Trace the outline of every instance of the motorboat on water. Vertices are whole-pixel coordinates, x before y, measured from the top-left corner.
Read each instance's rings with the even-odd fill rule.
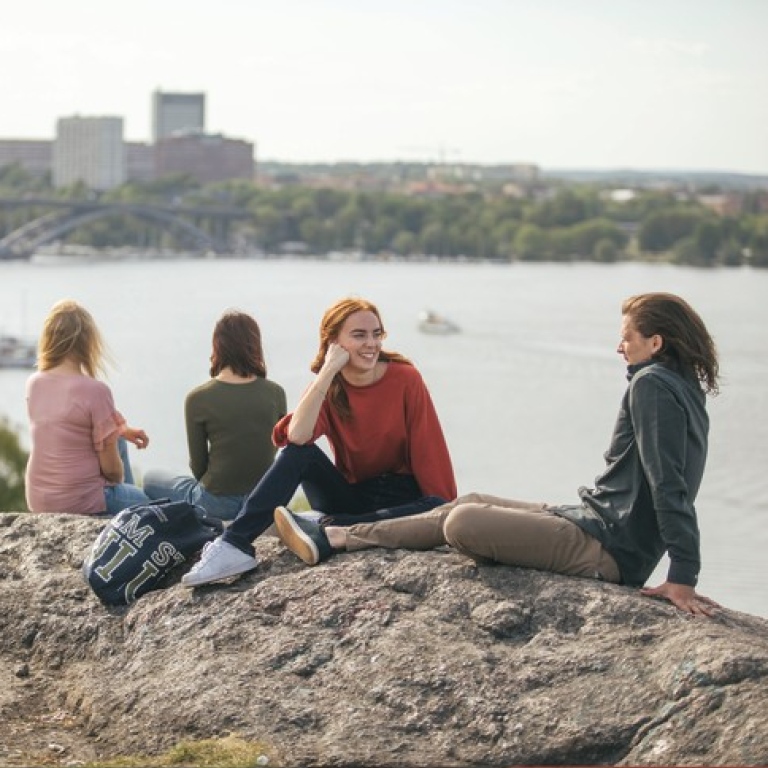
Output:
[[[37,360],[37,345],[33,340],[25,339],[9,335],[0,335],[0,368],[29,369],[34,368]]]
[[[460,332],[459,326],[454,322],[431,310],[423,310],[419,315],[418,329],[423,333],[441,335],[453,334]]]

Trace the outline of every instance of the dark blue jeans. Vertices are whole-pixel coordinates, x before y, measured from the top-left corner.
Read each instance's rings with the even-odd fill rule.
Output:
[[[347,481],[325,453],[315,445],[298,445],[290,444],[283,448],[272,465],[246,499],[236,518],[223,534],[224,540],[249,554],[253,554],[252,541],[273,523],[275,507],[287,505],[300,484],[312,508],[326,514],[334,525],[346,526],[420,514],[446,502],[438,496],[423,496],[415,478],[410,475],[387,474],[358,483],[352,484]]]

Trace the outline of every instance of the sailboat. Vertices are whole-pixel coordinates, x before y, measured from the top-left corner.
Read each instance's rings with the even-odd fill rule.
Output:
[[[26,315],[26,291],[22,291],[21,297],[21,333],[15,334],[4,332],[0,328],[0,369],[32,369],[36,366],[37,358],[37,340],[27,337],[23,330],[26,325],[25,319]]]
[[[0,369],[31,369],[35,367],[37,358],[37,344],[32,340],[9,335],[0,335]]]
[[[452,321],[431,310],[423,310],[419,315],[418,329],[423,333],[443,335],[457,333],[461,330],[458,325]]]

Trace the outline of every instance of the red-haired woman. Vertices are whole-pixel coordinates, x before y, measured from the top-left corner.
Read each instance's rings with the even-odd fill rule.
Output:
[[[189,587],[233,577],[254,569],[258,562],[251,542],[272,524],[276,507],[288,504],[300,484],[311,506],[339,526],[397,518],[422,513],[456,497],[456,485],[449,451],[430,395],[418,370],[401,354],[381,349],[386,335],[378,309],[371,302],[357,298],[345,298],[332,305],[321,318],[319,350],[310,368],[317,375],[305,391],[296,408],[276,425],[272,440],[283,450],[247,499],[235,520],[222,536],[207,546],[200,561],[182,580]],[[333,453],[333,462],[315,442],[325,436]]]

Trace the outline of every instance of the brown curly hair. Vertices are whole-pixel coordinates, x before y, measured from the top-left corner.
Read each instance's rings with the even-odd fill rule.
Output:
[[[698,380],[705,394],[716,395],[719,391],[719,366],[716,346],[703,321],[696,311],[683,298],[670,293],[655,292],[631,296],[622,303],[622,314],[629,318],[639,333],[647,338],[657,334],[664,340],[660,349],[653,358],[669,364],[681,372]]]

